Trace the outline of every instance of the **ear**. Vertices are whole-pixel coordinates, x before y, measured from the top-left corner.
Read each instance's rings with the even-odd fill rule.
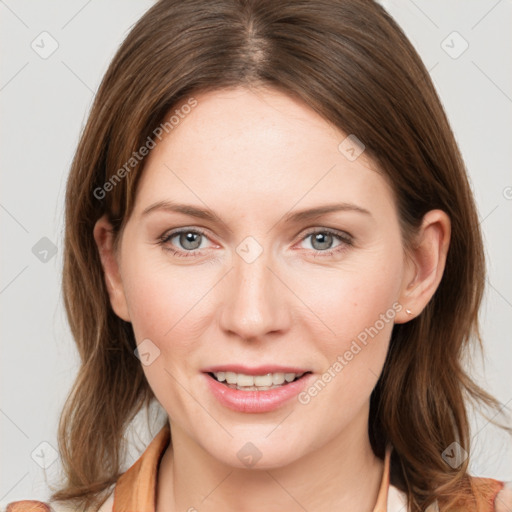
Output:
[[[94,237],[99,253],[104,273],[105,281],[109,296],[111,305],[115,313],[122,319],[129,322],[130,318],[121,277],[118,259],[114,246],[114,232],[112,227],[105,214],[96,223],[93,232]]]
[[[422,224],[410,250],[406,250],[405,258],[406,264],[399,301],[403,308],[395,317],[395,323],[404,323],[419,315],[431,299],[438,287],[444,272],[451,234],[451,223],[447,214],[441,210],[430,210],[423,218]]]

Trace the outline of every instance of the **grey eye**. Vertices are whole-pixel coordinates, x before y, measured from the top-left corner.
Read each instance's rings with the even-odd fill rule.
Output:
[[[201,240],[202,234],[192,231],[183,231],[185,232],[178,233],[170,239],[179,237],[179,245],[184,249],[189,250],[193,250],[198,249],[201,244]]]
[[[311,242],[314,249],[319,250],[323,250],[331,248],[333,240],[333,235],[329,233],[317,232],[319,233],[314,233],[310,235],[312,242]]]

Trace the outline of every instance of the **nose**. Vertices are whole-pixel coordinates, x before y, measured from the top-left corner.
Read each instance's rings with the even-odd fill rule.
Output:
[[[271,334],[284,333],[289,329],[291,312],[288,303],[290,293],[287,289],[270,259],[265,251],[253,261],[247,260],[237,254],[234,255],[233,268],[226,277],[223,289],[222,311],[220,316],[221,328],[232,337],[237,337],[243,340],[254,341],[263,339]]]

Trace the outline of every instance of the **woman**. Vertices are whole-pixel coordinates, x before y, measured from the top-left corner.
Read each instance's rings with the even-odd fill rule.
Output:
[[[378,4],[365,0],[279,1],[263,0],[163,1],[154,5],[133,28],[114,59],[102,83],[74,159],[67,187],[64,294],[69,321],[83,362],[61,419],[59,439],[66,480],[51,498],[55,510],[149,511],[194,510],[404,510],[510,510],[512,499],[504,482],[468,476],[470,439],[465,397],[498,409],[498,402],[473,382],[462,366],[464,354],[478,336],[477,316],[484,285],[484,256],[477,214],[460,154],[426,68],[400,29]],[[123,433],[138,411],[156,401],[168,415],[165,424],[137,462],[121,475]],[[35,510],[36,503],[16,502],[10,510]]]

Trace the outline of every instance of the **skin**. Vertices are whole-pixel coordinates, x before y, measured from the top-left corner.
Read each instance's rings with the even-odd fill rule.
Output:
[[[157,510],[258,510],[281,511],[374,510],[384,465],[372,452],[367,430],[370,396],[384,365],[393,323],[407,322],[424,309],[441,280],[449,243],[450,223],[446,213],[434,209],[425,216],[411,253],[404,252],[393,193],[377,166],[364,153],[352,162],[337,148],[346,135],[300,101],[268,87],[249,90],[242,87],[197,95],[198,105],[150,152],[138,190],[134,210],[123,230],[118,252],[114,252],[110,223],[103,217],[95,224],[94,235],[101,256],[112,307],[118,316],[132,323],[137,343],[149,338],[161,353],[144,371],[155,396],[169,415],[172,444],[163,456],[158,473]],[[223,407],[208,391],[202,368],[227,362],[254,366],[275,362],[309,369],[319,378],[367,327],[371,326],[397,302],[402,308],[308,405],[294,400],[273,412],[254,414],[239,413]],[[285,214],[340,201],[366,209],[369,213],[346,210],[295,223],[285,222]],[[158,201],[175,201],[213,210],[222,221],[211,221],[160,209],[143,216],[143,211]],[[203,229],[206,233],[194,255],[181,258],[164,249],[169,247],[190,254],[190,243],[176,235],[162,246],[158,238],[176,228]],[[248,235],[257,240],[263,252],[249,264],[235,250]],[[255,467],[247,468],[236,455],[247,442],[252,442],[263,455]],[[321,232],[327,228],[351,235],[351,245],[335,237],[316,241],[309,231]],[[342,247],[341,251],[325,257],[325,251]]]

